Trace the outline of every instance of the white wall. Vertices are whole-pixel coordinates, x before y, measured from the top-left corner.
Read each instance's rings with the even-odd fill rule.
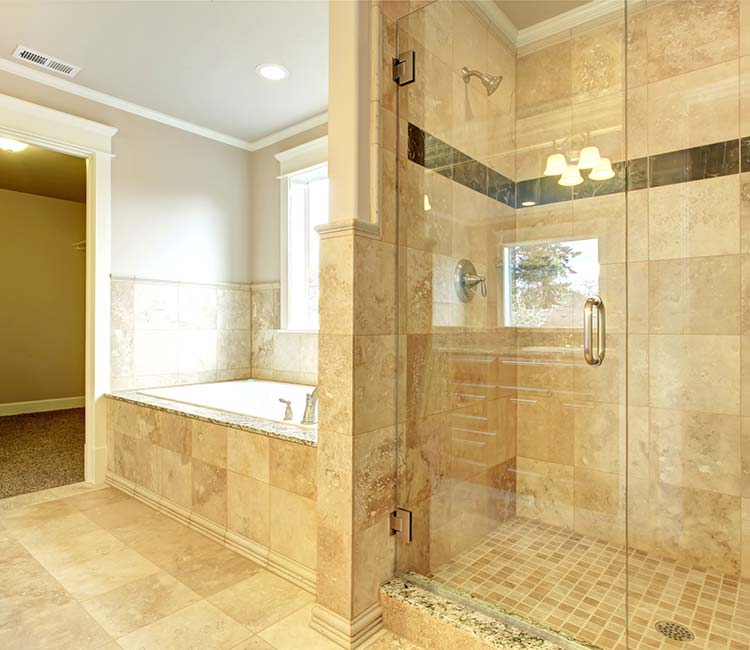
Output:
[[[113,139],[112,190],[112,273],[121,276],[135,276],[172,280],[210,282],[247,282],[252,279],[251,252],[252,245],[250,171],[250,152],[226,145],[34,83],[0,71],[0,92],[120,128]]]

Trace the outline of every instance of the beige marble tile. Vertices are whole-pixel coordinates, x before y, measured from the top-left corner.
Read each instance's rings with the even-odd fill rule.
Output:
[[[165,330],[178,328],[178,307],[179,301],[178,296],[179,292],[178,285],[136,282],[134,286],[134,303],[135,325],[136,329]]]
[[[742,575],[745,578],[750,578],[750,498],[744,498],[741,500],[742,518]]]
[[[58,495],[52,490],[42,490],[36,492],[0,499],[0,512],[4,512],[43,502],[56,500]]]
[[[272,517],[270,523],[270,549],[275,551],[308,567],[314,569],[316,565],[317,527],[317,518],[315,501],[272,486],[270,490],[270,512],[275,513],[284,513],[284,517]]]
[[[318,406],[319,430],[335,433],[347,433],[351,435],[353,420],[354,379],[353,362],[353,341],[351,336],[341,335],[328,335],[320,334],[319,339],[319,357],[326,360],[320,367]]]
[[[113,330],[132,330],[135,324],[134,305],[134,284],[132,280],[119,280],[111,279],[111,306],[110,311],[111,315],[110,326]]]
[[[199,602],[159,620],[118,640],[118,642],[124,650],[183,650],[191,646],[207,650],[227,650],[248,639],[252,635],[245,627],[206,601]]]
[[[95,491],[112,489],[105,484],[96,484],[85,482],[80,482],[56,487],[46,491],[56,498],[65,498],[90,493]],[[40,494],[38,493],[30,493],[33,494]]]
[[[192,477],[192,503],[194,511],[221,525],[226,525],[227,509],[227,470],[212,464],[204,462],[194,457],[192,461],[191,473]]]
[[[628,336],[627,380],[628,386],[628,404],[636,406],[648,406],[650,398],[649,387],[649,368],[650,364],[649,353],[649,335],[638,335]]]
[[[527,517],[548,523],[569,528],[573,527],[574,470],[572,466],[546,462],[521,457],[517,458],[517,512],[519,516]]]
[[[545,461],[573,464],[574,452],[574,411],[569,400],[541,394],[533,394],[520,391],[516,402],[517,420],[517,449],[520,456]]]
[[[750,418],[742,418],[741,425],[741,478],[740,482],[741,488],[741,493],[743,497],[750,497]]]
[[[178,311],[179,327],[190,329],[217,329],[217,298],[216,289],[208,287],[181,285],[178,288]]]
[[[307,650],[336,650],[340,647],[309,627],[313,604],[304,607],[262,631],[258,636],[278,650],[298,650],[303,647]]]
[[[270,484],[310,499],[316,499],[316,475],[317,471],[316,448],[283,440],[271,438],[269,442],[269,450]]]
[[[357,616],[379,601],[379,592],[380,586],[393,576],[396,557],[396,541],[390,532],[389,516],[387,515],[368,528],[355,532],[352,546],[353,568],[353,588],[352,599],[353,615]]]
[[[652,409],[650,423],[652,446],[651,455],[656,479],[667,484],[717,492],[736,496],[740,496],[741,473],[740,416],[656,409]]]
[[[647,262],[628,262],[627,267],[627,313],[628,333],[633,334],[647,334],[649,330],[649,295],[650,290],[649,279],[649,266]]]
[[[99,596],[82,601],[82,605],[88,612],[111,636],[118,638],[163,618],[199,600],[199,596],[166,573],[159,572],[109,591]]]
[[[249,331],[245,330],[221,330],[218,334],[217,368],[222,369],[232,369],[247,368],[251,366],[251,337]]]
[[[745,56],[750,55],[750,5],[747,0],[740,0],[739,4],[740,24],[740,55]]]
[[[120,490],[106,486],[95,486],[95,489],[79,489],[76,493],[72,491],[63,491],[63,495],[67,493],[71,496],[62,496],[68,504],[72,505],[76,509],[80,511],[86,511],[106,504],[115,503],[128,498],[128,495]]]
[[[58,568],[54,567],[49,569],[52,574],[70,594],[79,599],[84,599],[99,595],[133,581],[153,574],[158,571],[158,567],[135,551],[128,548],[120,548],[104,555],[90,559],[80,563]]]
[[[739,87],[737,59],[653,83],[648,86],[648,138],[650,155],[712,143],[739,137]]]
[[[255,633],[257,633],[314,601],[314,596],[266,570],[251,577],[209,597],[211,603]]]
[[[586,468],[575,467],[575,495],[574,528],[578,533],[624,545],[626,541],[625,532],[625,481],[617,475]]]
[[[401,243],[416,249],[447,254],[451,252],[452,242],[453,198],[453,188],[450,180],[439,174],[426,169],[410,161],[402,159],[399,163],[399,224],[401,231]]]
[[[389,335],[371,335],[354,337],[354,416],[355,431],[359,433],[379,429],[396,423],[396,398],[395,381],[397,369],[397,337]]]
[[[649,256],[650,260],[734,254],[740,252],[737,234],[739,230],[739,178],[735,175],[649,189]]]
[[[251,292],[247,290],[225,289],[221,288],[217,290],[217,325],[219,329],[226,330],[245,330],[249,332],[251,328],[251,318],[252,314],[251,299]]]
[[[651,82],[670,77],[732,59],[738,55],[738,0],[691,0],[687,2],[661,2],[649,7],[646,18],[648,41],[648,77]]]
[[[377,520],[387,517],[389,513],[395,509],[396,461],[397,437],[396,426],[357,435],[353,447],[353,472],[355,488],[354,499],[354,513],[353,517],[355,530],[367,528]]]
[[[598,260],[600,264],[608,264],[625,261],[626,249],[626,201],[624,195],[613,194],[611,195],[573,202],[573,235],[577,238],[597,238],[598,254]]]
[[[702,490],[657,484],[652,495],[652,522],[657,552],[681,561],[694,563],[698,567],[738,574],[740,569],[741,498]]]
[[[273,646],[270,645],[255,635],[248,640],[237,645],[231,650],[274,650]]]
[[[624,446],[626,433],[626,412],[623,406],[612,404],[585,404],[574,410],[575,442],[575,467],[615,474],[625,466]]]
[[[740,334],[740,255],[718,257],[708,257],[655,261],[649,264],[649,304],[648,309],[651,334]]]
[[[193,457],[221,468],[226,468],[227,462],[227,427],[192,419],[192,455]]]
[[[650,403],[655,407],[729,414],[740,414],[740,341],[738,336],[691,335],[662,335],[650,337]]]
[[[269,484],[229,471],[227,479],[227,527],[232,530],[264,546],[269,547],[270,509]],[[278,515],[284,516],[280,513],[273,513]]]
[[[625,67],[625,32],[623,20],[615,20],[578,33],[572,38],[570,56],[572,67],[571,75],[572,93],[576,101],[580,101],[622,90]]]
[[[354,326],[354,243],[352,237],[323,237],[320,244],[320,277],[319,318],[320,332],[326,334],[351,334]]]
[[[396,245],[366,237],[354,237],[354,330],[356,334],[381,334],[396,333],[396,290],[397,262]]]
[[[520,117],[549,110],[570,101],[572,88],[571,42],[567,40],[518,58],[516,73],[517,110]]]
[[[161,483],[161,495],[178,504],[188,509],[192,507],[192,464],[190,455],[178,453],[165,448],[160,448],[162,478]]]
[[[227,467],[232,471],[263,482],[269,483],[269,437],[258,435],[238,429],[228,428],[227,433],[228,448],[227,453]]]
[[[64,500],[52,500],[39,502],[0,512],[0,521],[6,529],[15,534],[20,531],[25,531],[37,528],[56,519],[76,514],[75,508]]]

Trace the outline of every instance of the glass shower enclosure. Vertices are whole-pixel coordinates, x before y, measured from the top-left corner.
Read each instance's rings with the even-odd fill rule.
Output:
[[[631,648],[750,648],[750,425],[749,374],[742,371],[748,349],[747,273],[750,152],[750,100],[750,59],[744,59],[737,1],[643,2],[453,2],[437,0],[397,21],[395,59],[415,57],[415,81],[397,88],[397,143],[400,340],[398,501],[413,517],[413,540],[398,542],[398,569],[407,579],[496,617],[528,627],[562,643],[609,650]]]

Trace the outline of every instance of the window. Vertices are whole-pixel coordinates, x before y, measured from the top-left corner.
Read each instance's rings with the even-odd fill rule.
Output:
[[[510,327],[559,328],[580,327],[579,319],[586,297],[597,294],[599,288],[598,238],[568,241],[524,242],[505,246],[503,260],[504,272],[504,324]]]
[[[329,188],[327,163],[315,168],[288,176],[287,275],[287,328],[294,330],[318,330],[319,263],[319,237],[314,227],[328,222],[328,206]]]
[[[281,325],[283,329],[302,331],[314,331],[318,330],[319,262],[319,237],[315,227],[328,222],[329,202],[329,191],[327,153],[327,137],[323,137],[275,155],[280,164],[280,182],[281,186],[280,205],[280,233]]]

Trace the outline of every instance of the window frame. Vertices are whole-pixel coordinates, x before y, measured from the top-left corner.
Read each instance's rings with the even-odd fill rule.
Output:
[[[294,175],[305,172],[309,172],[328,163],[328,136],[323,136],[293,148],[278,153],[274,156],[279,163],[279,185],[280,197],[279,204],[280,208],[279,215],[280,234],[279,243],[280,311],[281,329],[288,331],[316,332],[318,329],[300,329],[290,330],[289,325],[289,213],[289,193],[290,187],[289,178]],[[305,232],[306,244],[305,250],[307,256],[309,233]]]

